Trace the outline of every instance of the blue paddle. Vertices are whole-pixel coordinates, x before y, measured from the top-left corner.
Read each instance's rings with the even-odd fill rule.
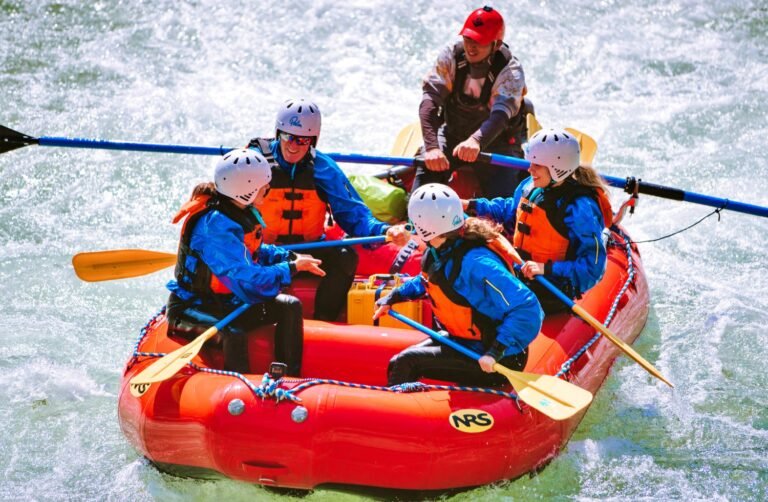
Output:
[[[98,149],[203,155],[222,155],[233,148],[224,146],[210,147],[191,145],[159,144],[131,142],[121,142],[93,139],[54,137],[33,137],[0,125],[0,154],[22,147],[36,144],[42,146]],[[610,186],[621,188],[629,193],[641,193],[667,199],[684,201],[768,218],[768,207],[739,202],[641,181],[631,177],[623,178],[601,175]],[[338,162],[365,164],[410,166],[414,165],[414,159],[410,157],[374,156],[351,154],[329,153],[328,156]],[[479,162],[521,170],[527,170],[530,164],[527,160],[496,154],[480,153]]]

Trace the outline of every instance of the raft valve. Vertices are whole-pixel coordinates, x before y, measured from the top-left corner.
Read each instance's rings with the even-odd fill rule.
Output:
[[[301,423],[306,420],[308,416],[308,409],[302,406],[298,406],[292,410],[291,415],[292,420],[296,423]]]
[[[229,402],[228,406],[228,410],[230,414],[234,416],[238,416],[242,414],[245,410],[245,406],[244,402],[240,399],[234,399]]]

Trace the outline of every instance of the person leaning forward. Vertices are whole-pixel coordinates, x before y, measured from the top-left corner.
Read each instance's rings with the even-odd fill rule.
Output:
[[[416,160],[423,160],[423,165],[417,167],[413,190],[426,183],[447,183],[453,171],[464,165],[475,162],[481,150],[493,153],[522,157],[522,144],[527,136],[526,115],[533,112],[533,104],[524,97],[527,91],[523,67],[503,41],[505,29],[504,20],[498,11],[486,6],[471,13],[460,32],[462,39],[441,52],[434,67],[423,80],[423,96],[419,111],[424,144]],[[509,196],[524,177],[516,170],[485,164],[478,164],[472,167],[478,179],[483,197]]]
[[[270,164],[272,175],[271,189],[261,208],[266,225],[264,231],[264,242],[280,244],[319,240],[324,237],[327,210],[347,234],[354,237],[362,237],[386,234],[388,238],[398,246],[404,246],[411,237],[403,225],[391,226],[376,219],[352,186],[346,176],[333,159],[315,150],[321,129],[321,111],[315,103],[305,99],[292,99],[285,102],[278,111],[276,122],[276,138],[253,138],[247,147],[260,151]],[[314,319],[335,321],[346,303],[347,293],[353,281],[358,261],[357,253],[350,247],[330,247],[311,251],[311,255],[322,260],[322,268],[327,274],[321,281],[315,294]]]
[[[281,288],[288,285],[296,272],[304,271],[323,276],[319,260],[262,243],[262,220],[257,208],[268,191],[271,173],[268,163],[259,153],[251,150],[239,149],[227,153],[216,164],[213,183],[204,183],[195,187],[192,196],[175,217],[173,223],[183,221],[175,277],[167,286],[171,292],[167,306],[169,334],[188,339],[195,338],[244,303],[254,304],[219,334],[223,346],[225,370],[246,373],[250,372],[246,332],[260,325],[277,323],[275,334],[275,358],[287,364],[287,375],[300,376],[303,339],[302,305],[296,297],[281,293]]]
[[[536,297],[512,272],[513,252],[510,244],[490,222],[477,218],[465,218],[460,199],[452,189],[442,184],[427,184],[414,191],[409,203],[408,213],[415,226],[417,235],[428,244],[421,263],[422,274],[406,282],[378,301],[374,320],[384,314],[396,303],[428,296],[436,319],[454,340],[483,355],[476,363],[456,351],[430,339],[405,349],[390,360],[388,371],[388,385],[395,385],[427,378],[456,382],[460,384],[482,386],[502,384],[507,380],[493,369],[496,363],[515,370],[522,370],[527,363],[528,347],[540,330],[544,315]]]

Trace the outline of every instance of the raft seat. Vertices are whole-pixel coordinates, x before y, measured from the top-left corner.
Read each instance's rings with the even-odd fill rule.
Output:
[[[425,335],[409,329],[391,328],[333,323],[304,319],[303,359],[301,377],[341,380],[370,385],[386,385],[386,376],[389,360],[400,351],[425,339]],[[268,371],[271,363],[275,361],[275,325],[263,325],[247,333],[250,372],[254,375],[261,375]],[[141,347],[146,351],[170,352],[189,342],[184,338],[167,336],[167,323],[164,317],[155,330],[163,335],[154,337],[152,345]],[[213,340],[205,344],[195,361],[200,366],[220,370],[224,368],[224,357],[221,344]]]
[[[392,357],[405,348],[426,339],[423,334],[407,329],[391,328],[384,331],[379,327],[341,324],[311,320],[304,320],[304,333],[303,357],[301,377],[308,378],[333,379],[372,385],[386,385],[387,366]],[[255,329],[248,334],[249,365],[253,374],[262,374],[268,371],[270,363],[274,361],[274,324]]]

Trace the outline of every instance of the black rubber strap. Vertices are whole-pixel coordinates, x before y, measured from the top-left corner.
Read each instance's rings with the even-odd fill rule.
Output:
[[[637,192],[668,199],[683,201],[685,196],[685,191],[678,189],[645,182],[639,179],[635,179],[634,177],[628,177],[624,188],[624,192],[633,194],[637,188]]]

